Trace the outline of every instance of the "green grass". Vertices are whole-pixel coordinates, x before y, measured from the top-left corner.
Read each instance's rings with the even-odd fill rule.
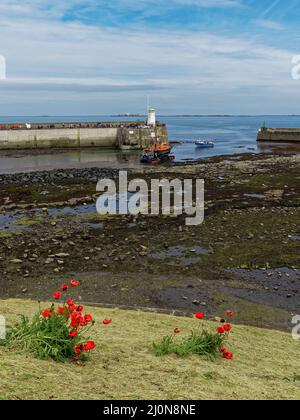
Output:
[[[158,341],[178,327],[182,330],[181,336],[188,335],[191,329],[197,327],[199,321],[195,319],[181,318],[158,314],[126,311],[115,309],[90,309],[97,322],[92,335],[98,345],[89,362],[84,366],[79,366],[69,363],[62,364],[51,361],[40,360],[0,348],[0,399],[211,399],[300,399],[300,384],[296,379],[300,374],[299,342],[294,341],[290,334],[244,326],[236,326],[230,336],[228,345],[236,356],[232,362],[219,358],[212,360],[194,355],[183,358],[173,355],[161,357],[155,356],[152,346],[153,341]],[[15,322],[20,314],[32,316],[38,308],[38,304],[30,301],[9,300],[1,302],[1,314],[5,316],[8,323]],[[114,322],[108,326],[103,326],[101,320],[108,316],[112,316]],[[204,321],[207,328],[214,330],[217,324]]]
[[[22,235],[23,233],[23,231],[19,230],[10,231],[6,231],[0,230],[0,239],[4,239],[11,238],[17,235]]]
[[[186,357],[192,354],[196,354],[202,356],[213,359],[215,357],[220,356],[220,351],[221,347],[224,347],[227,339],[227,335],[218,334],[216,331],[212,332],[202,328],[191,331],[190,335],[179,340],[176,334],[171,334],[163,337],[161,341],[153,343],[153,348],[157,356],[164,356],[168,354],[176,354],[182,357]]]
[[[16,225],[19,226],[28,227],[33,226],[40,223],[43,219],[43,216],[34,216],[36,217],[28,218],[23,218],[16,221]]]

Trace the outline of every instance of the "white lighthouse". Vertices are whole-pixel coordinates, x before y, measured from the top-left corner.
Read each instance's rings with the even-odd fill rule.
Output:
[[[150,126],[155,127],[156,125],[156,112],[154,108],[149,108],[148,113],[148,118],[147,125]]]

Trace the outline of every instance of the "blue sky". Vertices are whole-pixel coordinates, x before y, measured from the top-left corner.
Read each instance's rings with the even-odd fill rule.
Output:
[[[104,114],[145,111],[147,93],[158,112],[166,114],[187,113],[216,114],[281,114],[300,113],[300,82],[291,78],[292,57],[300,53],[300,0],[294,0],[120,0],[27,0],[0,0],[0,54],[7,59],[7,79],[0,82],[0,115],[48,114],[59,115]]]

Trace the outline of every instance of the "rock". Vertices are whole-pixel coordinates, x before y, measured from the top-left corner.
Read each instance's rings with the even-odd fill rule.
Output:
[[[60,258],[66,258],[70,256],[70,254],[66,253],[59,253],[55,255],[55,257]]]
[[[196,299],[192,301],[193,304],[199,306],[200,305],[200,301]]]
[[[23,289],[22,290],[23,295],[24,294],[28,292],[28,290],[29,289],[25,288]]]
[[[15,264],[19,264],[23,262],[22,260],[18,259],[15,259],[11,260],[11,263]]]

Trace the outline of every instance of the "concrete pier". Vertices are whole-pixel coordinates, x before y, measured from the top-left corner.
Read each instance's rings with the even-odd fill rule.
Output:
[[[154,126],[148,126],[144,121],[138,121],[134,122],[121,122],[77,123],[29,124],[11,124],[7,125],[3,124],[0,127],[0,150],[31,149],[60,148],[74,148],[101,147],[125,149],[140,149],[147,147],[156,142],[163,144],[168,142],[168,135],[167,128],[165,124],[158,123]]]
[[[300,128],[272,128],[262,127],[259,131],[257,135],[257,141],[261,142],[265,141],[266,142],[300,142]]]

